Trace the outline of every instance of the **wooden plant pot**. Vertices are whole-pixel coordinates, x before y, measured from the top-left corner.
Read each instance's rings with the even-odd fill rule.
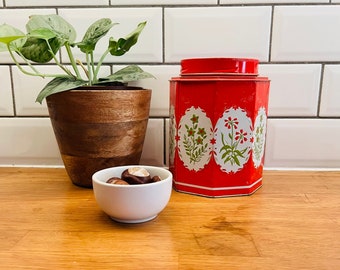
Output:
[[[83,187],[92,188],[92,174],[101,169],[113,166],[135,164],[139,163],[142,152],[149,114],[151,94],[151,90],[142,89],[134,87],[129,87],[129,89],[117,90],[116,87],[105,87],[106,90],[102,90],[103,87],[83,87],[78,89],[54,94],[46,98],[51,121],[62,158],[67,172],[73,184]]]

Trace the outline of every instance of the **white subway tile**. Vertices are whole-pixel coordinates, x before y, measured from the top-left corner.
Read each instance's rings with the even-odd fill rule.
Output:
[[[271,61],[336,61],[340,60],[340,37],[339,33],[340,23],[340,6],[331,5],[325,6],[276,6],[274,10]]]
[[[340,117],[340,65],[326,65],[324,69],[324,75],[322,89],[320,108],[320,116],[335,116]]]
[[[0,165],[62,165],[62,162],[49,118],[0,118],[0,127],[1,131],[0,136]]]
[[[109,0],[95,0],[97,1],[89,0],[60,0],[56,1],[36,0],[29,0],[31,1],[23,0],[6,0],[6,6],[11,7],[16,7],[18,6],[23,7],[28,6],[26,7],[54,6],[91,6],[96,5],[94,6],[105,5],[109,5]]]
[[[36,14],[40,14],[44,15],[49,14],[55,14],[57,10],[53,9],[35,9],[31,8],[29,9],[0,9],[0,24],[1,24],[5,23],[13,26],[24,32],[26,31],[25,26],[28,20],[30,15]]]
[[[269,116],[316,116],[317,112],[318,100],[320,83],[321,65],[315,64],[270,64],[266,65],[259,65],[259,73],[264,76],[268,76],[271,81],[269,100]]]
[[[13,81],[14,94],[15,100],[16,112],[17,116],[47,116],[48,114],[45,100],[42,105],[39,103],[35,102],[36,98],[45,85],[52,79],[50,78],[46,78],[44,79],[40,77],[30,76],[24,74],[15,66],[12,67]],[[55,73],[59,71],[57,67],[53,66],[35,66],[43,73]],[[27,65],[24,69],[28,70]]]
[[[53,9],[0,9],[0,25],[5,23],[14,27],[26,33],[25,26],[28,20],[30,15],[35,14],[40,14],[44,15],[49,14],[54,14],[57,12]],[[11,58],[7,52],[1,52],[0,55],[0,63],[13,63],[12,59]]]
[[[200,57],[245,57],[258,58],[262,62],[270,62],[259,65],[260,75],[268,76],[271,81],[269,104],[269,116],[274,117],[268,120],[265,162],[266,168],[340,168],[340,85],[340,31],[340,5],[333,5],[329,3],[340,3],[340,0],[133,0],[129,1],[123,0],[62,0],[53,2],[38,0],[0,0],[0,24],[8,23],[24,31],[29,15],[57,13],[55,7],[61,8],[57,12],[74,25],[78,33],[77,41],[81,40],[88,26],[97,19],[107,17],[121,24],[114,26],[109,35],[124,36],[134,29],[139,22],[147,20],[148,24],[141,35],[139,41],[127,55],[118,58],[112,57],[106,61],[115,68],[126,63],[139,63],[143,69],[155,75],[157,79],[149,79],[138,81],[131,84],[152,89],[152,95],[150,117],[142,156],[141,163],[159,166],[168,165],[169,131],[169,78],[179,75],[180,67],[177,63],[183,58]],[[13,65],[13,94],[10,78],[10,67],[2,65],[0,69],[0,139],[0,165],[62,165],[58,149],[50,123],[45,103],[41,105],[34,102],[38,93],[48,80],[24,75]],[[7,64],[13,62],[6,53],[0,53],[0,63]],[[40,67],[46,72],[57,72],[58,68],[49,65]],[[107,48],[103,38],[97,46],[101,52]],[[272,9],[274,7],[272,40],[270,45],[270,36]],[[108,73],[109,67],[104,67],[103,76]],[[323,80],[320,84],[321,72],[323,63]],[[318,116],[335,118],[333,119],[315,118]],[[84,60],[78,52],[75,57]],[[164,47],[162,34],[164,25]],[[212,6],[218,4],[226,6]]]
[[[13,116],[14,114],[13,106],[13,102],[11,86],[11,81],[9,67],[7,66],[0,66],[0,97],[1,95],[0,102],[0,116]]]
[[[111,5],[186,5],[190,4],[194,5],[205,4],[209,4],[214,5],[212,4],[217,4],[217,0],[131,0],[128,2],[125,0],[111,0]]]
[[[340,168],[340,119],[268,119],[267,137],[265,157],[265,167],[286,168]]]
[[[267,6],[259,7],[213,7],[165,8],[165,60],[168,62],[177,62],[184,58],[199,57],[248,57],[257,58],[263,61],[268,60],[270,30],[271,12],[271,7]]]
[[[44,116],[48,115],[48,113],[45,100],[42,104],[35,102],[36,98],[40,92],[44,87],[52,78],[43,78],[34,76],[30,76],[23,74],[16,66],[12,68],[13,78],[13,84],[15,100],[16,112],[18,116]],[[51,65],[36,65],[35,67],[43,74],[64,74],[57,66]],[[110,66],[102,66],[102,70],[99,74],[106,77],[110,72]],[[70,66],[67,67],[71,70]],[[27,66],[24,68],[27,70]]]
[[[39,93],[44,87],[52,78],[47,77],[43,79],[43,78],[34,76],[30,76],[23,74],[15,65],[12,70],[13,70],[13,85],[14,91],[16,112],[18,116],[44,116],[48,115],[45,99],[42,104],[35,101]],[[37,65],[35,66],[42,74],[64,74],[57,66],[52,65],[50,66]],[[100,74],[105,75],[109,74],[110,70],[110,66],[103,66]],[[27,71],[27,66],[25,68]],[[72,67],[67,67],[70,69]]]
[[[290,3],[295,4],[304,3],[308,4],[313,3],[329,3],[329,0],[220,0],[220,4],[266,4],[273,4],[277,3],[278,4],[285,3]]]
[[[134,30],[140,22],[147,21],[147,24],[140,36],[137,44],[126,54],[119,57],[109,56],[105,62],[116,63],[128,62],[132,63],[147,62],[162,62],[162,8],[83,8],[81,9],[60,9],[59,14],[74,26],[78,34],[77,42],[81,40],[87,29],[94,21],[104,17],[111,18],[113,22],[119,23],[119,25],[115,25],[107,35],[98,42],[94,55],[95,61],[98,61],[103,52],[107,49],[109,36],[113,36],[117,39],[121,37],[124,37]],[[84,61],[84,56],[78,49],[74,49],[75,57]],[[65,53],[63,53],[63,61],[67,61],[65,59]]]
[[[163,144],[164,136],[164,119],[154,119],[150,118],[148,122],[148,126],[146,135],[140,164],[156,166],[164,166],[164,142]]]
[[[59,152],[58,147],[49,118],[0,118],[0,165],[33,165],[42,166],[47,165],[58,166],[63,165]],[[164,166],[164,153],[163,138],[164,134],[163,119],[150,119],[149,122],[142,155],[141,164],[147,164],[157,166]]]
[[[180,72],[180,65],[146,66],[140,66],[140,67],[154,75],[157,79],[144,79],[130,84],[132,85],[139,86],[145,88],[152,89],[152,95],[150,113],[151,116],[157,117],[161,116],[165,117],[169,117],[169,80],[173,77],[178,76]]]

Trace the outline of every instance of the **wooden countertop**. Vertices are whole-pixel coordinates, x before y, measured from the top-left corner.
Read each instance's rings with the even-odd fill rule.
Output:
[[[185,194],[174,191],[167,207],[155,220],[143,224],[127,225],[114,222],[99,209],[95,202],[92,190],[76,187],[70,183],[64,169],[12,168],[0,168],[0,255],[1,269],[154,269],[327,269],[340,269],[340,172],[304,172],[264,171],[264,186],[252,196],[223,198],[208,198]]]

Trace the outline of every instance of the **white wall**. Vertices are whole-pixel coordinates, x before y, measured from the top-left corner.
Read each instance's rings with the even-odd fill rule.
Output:
[[[153,90],[151,117],[142,162],[157,165],[167,164],[167,128],[169,112],[169,92],[168,79],[179,74],[179,63],[182,58],[199,57],[247,57],[260,59],[260,74],[268,77],[272,80],[269,104],[269,114],[265,164],[266,168],[340,168],[340,0],[334,0],[162,0],[64,0],[55,1],[35,0],[0,0],[0,24],[6,22],[24,30],[24,25],[29,15],[38,14],[58,13],[74,24],[80,39],[88,24],[101,17],[109,17],[122,24],[112,29],[118,33],[126,33],[133,29],[138,22],[147,20],[148,24],[138,43],[129,54],[118,59],[111,58],[107,65],[116,63],[120,66],[130,63],[137,63],[156,76],[157,80],[149,79],[138,83]],[[34,102],[37,93],[47,81],[22,75],[5,54],[0,53],[0,165],[62,165],[45,106]],[[42,69],[53,70],[53,66],[43,66]]]

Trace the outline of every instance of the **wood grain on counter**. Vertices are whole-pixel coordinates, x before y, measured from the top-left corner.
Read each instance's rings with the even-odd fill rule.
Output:
[[[80,188],[71,184],[63,168],[0,168],[0,253],[1,269],[207,269],[340,269],[340,172],[308,172],[264,171],[263,187],[251,196],[223,198],[207,198],[173,191],[170,202],[163,212],[154,220],[143,224],[127,225],[114,222],[98,208],[91,189]]]

